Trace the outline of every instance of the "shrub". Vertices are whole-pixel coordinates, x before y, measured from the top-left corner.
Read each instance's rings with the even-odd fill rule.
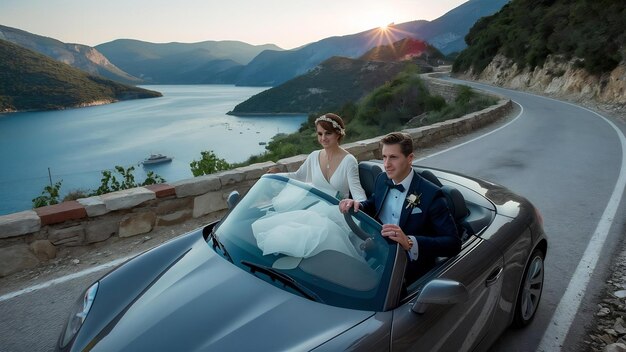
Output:
[[[37,208],[50,205],[58,204],[59,192],[62,183],[62,179],[53,185],[45,186],[44,190],[40,196],[33,199],[32,198],[33,208]]]
[[[70,201],[79,199],[89,197],[91,191],[82,189],[77,189],[79,190],[74,190],[69,192],[63,199],[64,203],[66,201]]]
[[[135,168],[132,166],[126,169],[121,166],[115,166],[114,169],[122,178],[121,183],[116,177],[111,170],[102,171],[102,175],[101,184],[98,189],[94,191],[86,190],[77,190],[71,191],[64,197],[62,201],[68,201],[98,195],[104,194],[120,190],[138,187],[153,184],[162,183],[166,182],[165,179],[151,171],[147,173],[147,176],[143,183],[136,183],[133,173]],[[61,186],[61,180],[54,185],[46,186],[41,196],[33,199],[33,208],[50,205],[59,204],[58,200]]]
[[[190,164],[191,170],[194,177],[215,173],[220,171],[227,170],[231,168],[230,164],[223,159],[217,157],[213,151],[201,151],[201,159],[197,161],[193,160]]]

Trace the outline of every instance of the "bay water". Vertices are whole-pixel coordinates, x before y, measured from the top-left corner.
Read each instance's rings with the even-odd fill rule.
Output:
[[[152,85],[143,87],[161,92],[164,97],[126,101],[100,106],[54,111],[0,114],[0,215],[31,209],[33,199],[41,194],[45,186],[50,184],[49,170],[53,184],[61,180],[61,200],[69,191],[98,189],[103,170],[113,170],[116,165],[126,168],[134,166],[135,182],[144,182],[147,171],[153,171],[170,182],[193,177],[189,163],[194,160],[200,160],[202,151],[212,150],[219,157],[229,162],[242,162],[252,155],[263,153],[267,142],[278,133],[295,132],[306,119],[306,115],[241,117],[227,115],[237,104],[268,87],[237,87],[230,85]],[[174,158],[171,163],[143,166],[139,163],[150,155],[158,153]],[[121,176],[114,173],[119,181]]]

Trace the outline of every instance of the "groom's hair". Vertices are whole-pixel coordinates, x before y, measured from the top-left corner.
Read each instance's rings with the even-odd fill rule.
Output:
[[[409,156],[414,150],[413,145],[413,141],[410,135],[400,132],[391,132],[382,138],[380,142],[383,145],[388,145],[399,144],[401,148],[402,155]]]

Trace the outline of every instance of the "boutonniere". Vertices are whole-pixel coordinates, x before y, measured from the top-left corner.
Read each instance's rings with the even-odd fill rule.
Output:
[[[420,203],[420,198],[422,194],[420,193],[419,195],[413,194],[408,195],[406,199],[407,203],[406,209],[411,208],[412,208],[419,205]]]

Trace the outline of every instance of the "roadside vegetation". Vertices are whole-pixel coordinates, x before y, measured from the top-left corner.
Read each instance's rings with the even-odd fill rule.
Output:
[[[115,166],[115,173],[109,170],[102,171],[101,185],[95,190],[74,190],[69,192],[61,201],[67,201],[99,195],[121,190],[154,184],[164,183],[166,180],[152,171],[148,172],[144,181],[140,183],[136,182],[133,172],[135,170],[134,166],[126,168],[119,166]],[[33,208],[57,204],[59,203],[62,179],[54,184],[46,185],[40,196],[32,199]]]
[[[433,108],[420,116],[416,116],[406,124],[406,128],[415,128],[425,126],[455,118],[461,117],[472,112],[479,111],[487,107],[497,103],[495,98],[479,94],[474,91],[468,86],[458,86],[458,94],[453,104],[446,104],[444,100],[440,97],[436,97],[431,102]]]
[[[623,0],[551,0],[527,1],[513,1],[506,5],[496,14],[480,19],[470,30],[464,39],[469,46],[460,53],[453,65],[453,72],[464,72],[473,67],[473,73],[481,73],[498,53],[513,60],[522,67],[542,66],[548,55],[558,55],[568,60],[574,58],[578,59],[577,64],[593,75],[610,71],[626,58],[624,51],[626,40],[626,7]]]

